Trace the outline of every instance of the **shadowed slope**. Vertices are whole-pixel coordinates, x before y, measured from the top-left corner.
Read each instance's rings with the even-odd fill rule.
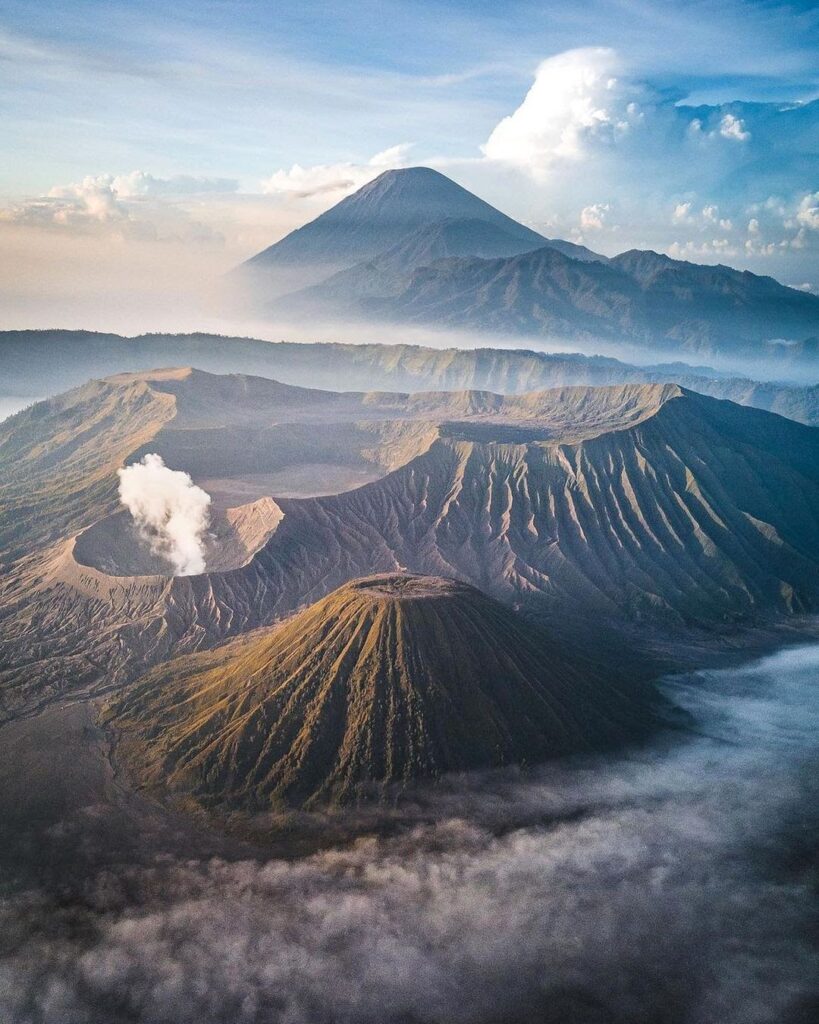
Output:
[[[404,289],[366,303],[367,314],[376,318],[463,329],[590,340],[604,339],[649,347],[700,353],[734,353],[748,358],[765,356],[767,342],[776,337],[802,342],[819,327],[819,298],[767,278],[723,266],[709,267],[669,259],[652,252],[629,252],[605,262],[580,262],[548,247],[515,256],[495,259],[447,258],[416,269],[406,276]]]
[[[452,771],[527,762],[608,746],[644,733],[653,723],[651,690],[635,688],[630,698],[591,679],[576,663],[570,666],[547,636],[522,622],[514,612],[469,586],[440,578],[391,574],[352,581],[283,625],[209,654],[178,660],[154,672],[109,705],[104,718],[123,732],[121,749],[147,781],[194,793],[206,801],[257,807],[276,801],[299,805],[352,800],[372,783],[403,783]]]
[[[375,257],[338,272],[319,284],[288,295],[273,305],[276,310],[291,313],[322,311],[356,315],[358,302],[370,298],[381,298],[400,294],[406,286],[408,276],[416,269],[442,259],[465,256],[491,258],[517,255],[543,246],[545,239],[511,233],[498,225],[474,218],[465,219],[448,218],[442,221],[422,226],[396,245]]]
[[[0,567],[4,567],[54,541],[80,531],[118,507],[116,469],[150,451],[159,453],[170,465],[203,476],[248,474],[297,469],[303,463],[336,464],[352,468],[371,467],[379,474],[426,448],[432,439],[422,426],[389,423],[414,414],[407,396],[344,394],[297,387],[262,378],[242,375],[217,376],[188,368],[173,368],[137,374],[118,374],[33,405],[0,424]],[[333,429],[316,430],[316,424],[334,423]]]
[[[819,602],[819,432],[771,415],[673,389],[650,389],[658,401],[655,414],[584,439],[526,440],[525,432],[466,429],[437,441],[429,451],[379,482],[349,494],[296,505],[285,502],[283,530],[257,557],[256,564],[268,581],[278,580],[285,591],[297,576],[305,588],[319,584],[322,572],[343,571],[363,551],[374,569],[401,565],[416,571],[460,576],[505,601],[531,600],[559,617],[569,612],[705,624],[787,613],[816,612]],[[605,391],[593,389],[588,397],[605,398]]]

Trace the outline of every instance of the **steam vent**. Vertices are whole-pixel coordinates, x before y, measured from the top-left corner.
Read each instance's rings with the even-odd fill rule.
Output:
[[[147,783],[193,794],[206,804],[258,808],[278,805],[301,806],[348,802],[395,784],[437,777],[448,772],[525,763],[616,744],[644,730],[652,717],[647,698],[626,698],[570,665],[551,638],[522,622],[516,613],[468,585],[439,577],[393,574],[369,577],[348,583],[280,626],[239,639],[213,652],[180,658],[153,671],[107,707],[104,718],[122,732],[121,752]]]

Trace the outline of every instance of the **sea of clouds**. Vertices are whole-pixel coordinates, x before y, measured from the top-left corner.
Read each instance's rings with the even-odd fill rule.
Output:
[[[819,974],[811,933],[818,800],[816,683],[819,678],[819,646],[786,651],[745,668],[698,674],[670,683],[674,696],[696,716],[694,733],[615,759],[549,766],[531,775],[498,773],[447,788],[407,811],[405,827],[297,858],[196,858],[168,838],[168,850],[150,860],[120,858],[76,881],[70,898],[53,885],[6,895],[0,913],[4,957],[0,973],[0,1018],[15,1024],[84,1024],[92,1022],[328,1024],[332,1022],[474,1024],[796,1024],[814,1019]]]

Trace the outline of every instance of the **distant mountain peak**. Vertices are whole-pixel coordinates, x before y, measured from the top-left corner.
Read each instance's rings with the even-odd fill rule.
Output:
[[[490,226],[517,246],[517,252],[553,244],[539,233],[509,217],[439,171],[426,167],[418,166],[385,171],[315,219],[253,257],[246,265],[256,272],[268,273],[286,271],[302,274],[295,284],[288,282],[285,291],[294,291],[327,278],[336,272],[370,260],[400,245],[413,233],[445,222],[470,221]],[[591,251],[568,242],[553,243],[570,255],[583,259],[599,258]],[[480,248],[469,255],[482,255]]]
[[[386,170],[366,184],[354,194],[368,193],[382,189],[401,187],[426,188],[434,187],[453,188],[463,191],[467,191],[454,181],[435,169],[424,166],[405,167]]]

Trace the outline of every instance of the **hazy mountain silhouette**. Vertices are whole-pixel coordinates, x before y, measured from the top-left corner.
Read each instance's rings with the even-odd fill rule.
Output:
[[[784,286],[772,279],[722,266],[699,266],[651,252],[630,251],[605,262],[580,262],[548,247],[523,254],[499,259],[446,258],[416,269],[405,278],[402,291],[394,281],[391,293],[358,305],[359,315],[381,319],[508,334],[541,335],[589,342],[597,339],[669,351],[703,354],[725,353],[762,359],[769,354],[768,341],[774,338],[802,340],[819,327],[819,297]]]
[[[478,389],[510,394],[568,385],[605,385],[640,382],[675,382],[691,390],[772,411],[809,424],[819,424],[819,384],[802,385],[757,381],[682,362],[638,366],[609,357],[503,348],[437,348],[404,344],[280,343],[204,334],[149,334],[131,338],[94,331],[0,331],[0,358],[5,372],[0,389],[11,396],[32,395],[32,399],[76,387],[91,378],[126,372],[143,372],[161,365],[192,366],[215,374],[239,373],[272,378],[291,384],[328,389],[408,391]],[[784,373],[790,367],[791,346],[773,346]]]
[[[258,298],[282,314],[330,314],[355,320],[396,321],[516,335],[535,335],[587,341],[594,339],[673,351],[766,357],[773,339],[802,343],[819,332],[819,297],[787,287],[769,278],[722,266],[701,266],[648,251],[633,250],[608,259],[574,243],[548,239],[511,219],[438,172],[420,167],[386,172],[309,223],[246,262]]]
[[[406,241],[414,232],[452,220],[468,222],[460,244],[472,255],[500,255],[531,250],[551,243],[545,237],[507,216],[439,172],[424,166],[387,171],[313,220],[251,258],[244,267],[260,273],[259,282],[275,280],[270,271],[286,272],[286,280],[298,281],[301,273],[304,283],[324,278],[336,271],[370,259]],[[584,258],[596,257],[583,247],[561,241],[556,244]]]

